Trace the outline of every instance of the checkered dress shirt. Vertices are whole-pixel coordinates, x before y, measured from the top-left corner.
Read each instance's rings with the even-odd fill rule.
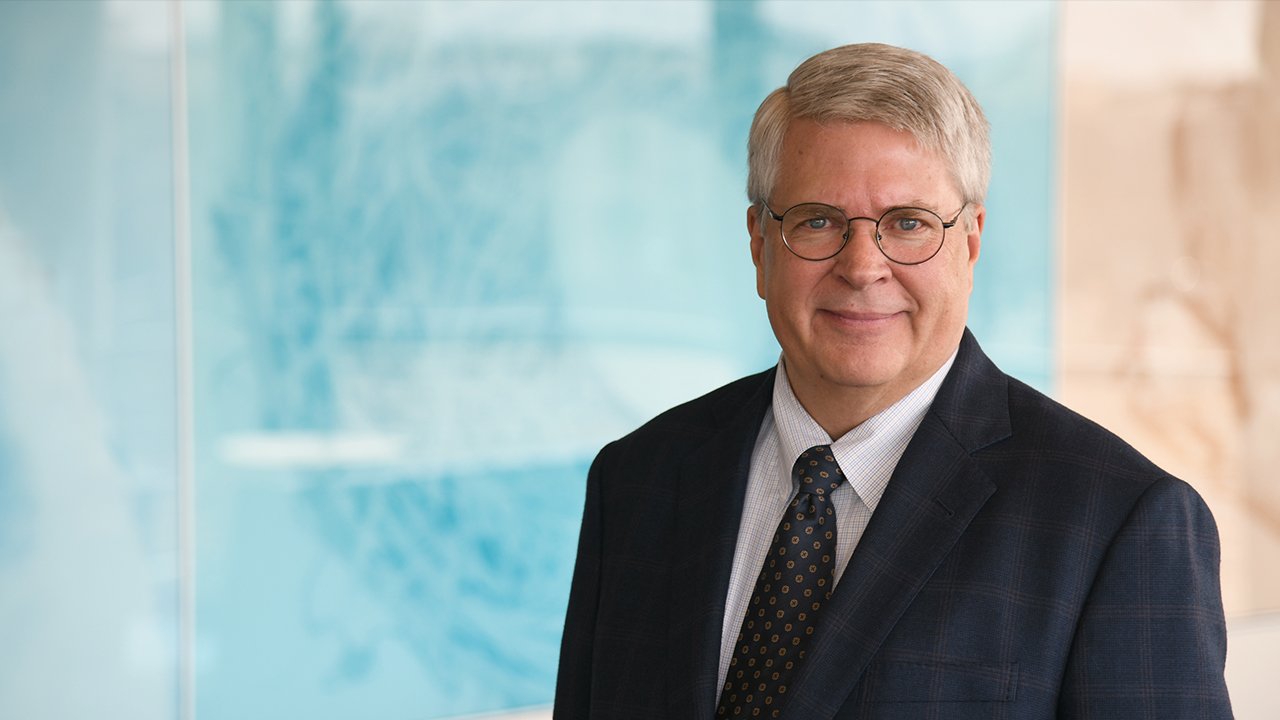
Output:
[[[837,517],[837,548],[834,579],[838,583],[844,569],[870,519],[903,452],[922,421],[955,358],[955,352],[934,375],[902,399],[856,427],[834,442],[807,412],[792,392],[783,361],[778,362],[771,407],[766,413],[754,447],[723,621],[718,688],[723,686],[745,610],[782,515],[798,488],[791,476],[793,465],[802,452],[815,445],[830,445],[848,481],[831,494]]]

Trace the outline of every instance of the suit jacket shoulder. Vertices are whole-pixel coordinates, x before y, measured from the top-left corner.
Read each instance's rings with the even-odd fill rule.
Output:
[[[1001,372],[979,349],[975,340],[967,330],[957,362],[935,400],[930,412],[1002,492],[1026,483],[1040,493],[1087,507],[1095,495],[1123,517],[1150,486],[1161,481],[1185,488],[1186,493],[1195,494],[1189,486],[1167,473],[1113,433],[1022,382]]]
[[[750,422],[750,418],[741,417],[744,412],[759,415],[755,420],[757,428],[770,401],[775,368],[736,380],[704,395],[664,411],[627,435],[605,446],[597,458],[597,462],[614,463],[639,462],[643,464],[660,463],[672,457],[694,452],[722,427],[738,420]]]
[[[556,718],[659,718],[708,717],[717,678],[720,628],[752,449],[772,393],[773,370],[742,379],[665,412],[599,452],[589,472],[584,516],[560,655],[555,712]]]

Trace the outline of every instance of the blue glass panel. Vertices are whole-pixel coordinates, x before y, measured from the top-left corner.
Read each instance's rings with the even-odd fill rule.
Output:
[[[0,2],[0,718],[117,718],[124,720],[172,718],[176,707],[175,357],[168,14],[161,3]]]
[[[199,715],[203,718],[426,718],[549,703],[587,465],[598,448],[665,408],[776,361],[777,351],[755,289],[745,227],[743,144],[754,107],[803,57],[835,44],[877,39],[935,54],[971,85],[993,120],[997,166],[971,323],[998,361],[1043,386],[1048,380],[1053,7],[947,3],[263,3],[192,4],[188,13],[196,311]]]

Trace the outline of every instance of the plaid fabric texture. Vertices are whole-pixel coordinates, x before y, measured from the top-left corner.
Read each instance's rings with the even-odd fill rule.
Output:
[[[819,621],[782,717],[809,720],[886,718],[1230,718],[1231,712],[1223,677],[1225,632],[1219,589],[1217,529],[1207,508],[1191,487],[1162,471],[1116,437],[997,370],[967,332],[953,366],[896,467]],[[589,474],[580,543],[561,650],[554,717],[710,720],[715,713],[722,628],[753,450],[772,397],[774,371],[740,380],[661,416],[600,452]]]

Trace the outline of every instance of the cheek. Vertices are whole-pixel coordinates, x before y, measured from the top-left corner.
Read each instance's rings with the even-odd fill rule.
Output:
[[[786,334],[805,333],[814,313],[815,297],[821,277],[808,269],[782,259],[782,263],[768,266],[765,271],[765,297],[768,314],[776,328]]]
[[[967,248],[958,245],[948,257],[948,262],[944,267],[940,268],[942,276],[936,279],[939,288],[944,288],[945,295],[954,302],[961,301],[969,296],[973,286],[973,266],[968,260]]]
[[[966,312],[973,277],[959,268],[947,265],[938,267],[944,272],[927,273],[909,276],[899,275],[899,281],[908,294],[913,298],[919,309],[916,319],[928,322],[935,322]]]
[[[962,323],[967,315],[969,300],[972,288],[972,273],[967,265],[962,265],[944,278],[940,278],[939,292],[934,301],[940,305],[940,316],[947,318],[949,322],[954,321]]]
[[[781,267],[774,266],[771,284],[771,290],[787,308],[787,312],[794,313],[807,314],[815,303],[815,298],[821,294],[821,285],[824,280],[825,275],[817,269],[793,262]]]

